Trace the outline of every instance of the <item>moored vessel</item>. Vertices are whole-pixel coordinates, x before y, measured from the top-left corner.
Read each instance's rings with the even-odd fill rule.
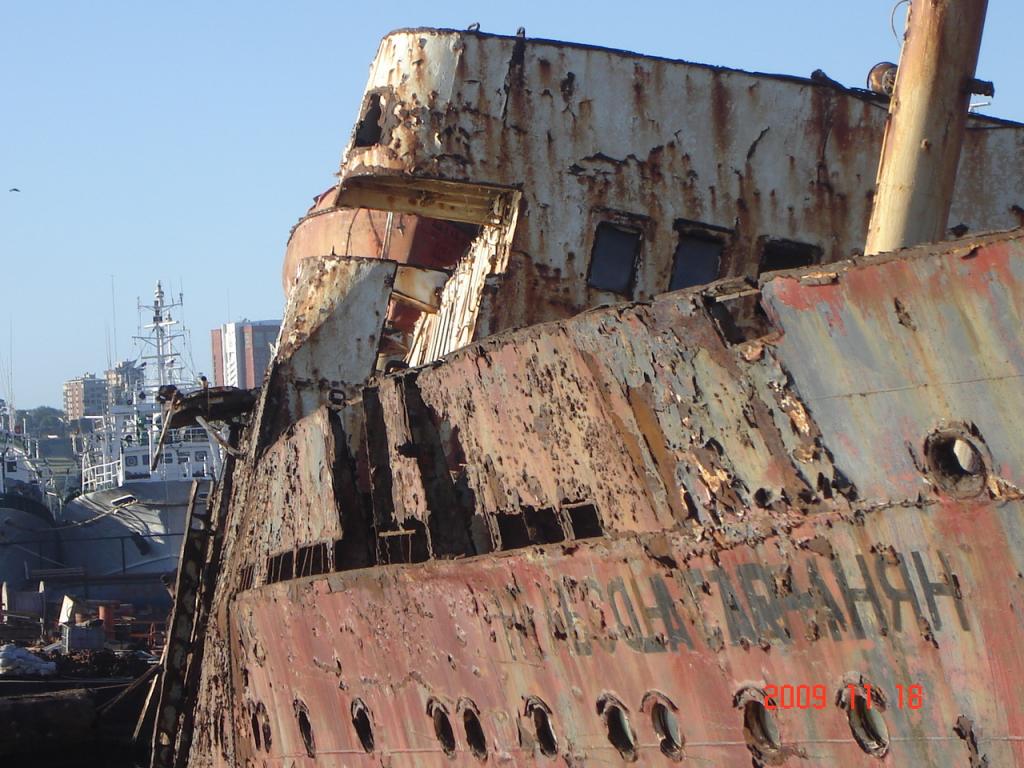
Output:
[[[184,350],[178,347],[185,335],[173,314],[182,302],[169,300],[158,281],[152,304],[140,306],[148,321],[137,340],[142,348],[139,364],[125,364],[142,371],[141,380],[110,403],[103,418],[89,436],[82,458],[82,495],[65,503],[59,526],[63,566],[50,574],[50,583],[84,599],[115,599],[150,608],[161,614],[169,605],[168,585],[173,581],[185,528],[187,505],[194,480],[203,483],[202,497],[221,466],[219,450],[202,427],[164,430],[159,396],[162,387],[185,385]]]
[[[38,473],[16,438],[4,429],[3,444],[0,450],[0,583],[15,591],[21,590],[31,579],[33,572],[53,566],[57,553],[57,540],[52,512],[44,501],[43,484]]]
[[[468,250],[446,269],[366,255],[313,253],[290,297],[276,357],[238,454],[211,502],[211,546],[201,549],[199,589],[174,607],[192,621],[165,673],[153,765],[403,765],[701,763],[734,766],[809,761],[851,765],[1024,765],[1023,633],[1017,618],[1022,463],[1014,422],[1024,402],[1020,307],[1024,305],[1024,234],[973,232],[1015,226],[1024,200],[1024,125],[971,116],[949,209],[930,212],[944,235],[954,228],[968,237],[863,257],[889,98],[816,79],[773,77],[568,44],[447,30],[415,29],[392,33],[381,42],[332,205],[411,213],[477,226]],[[386,347],[396,307],[417,309],[408,344]],[[967,55],[952,98],[966,111],[974,64]],[[936,16],[915,2],[917,40]]]

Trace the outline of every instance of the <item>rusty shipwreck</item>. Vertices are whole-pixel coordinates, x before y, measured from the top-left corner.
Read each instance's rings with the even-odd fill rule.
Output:
[[[186,545],[157,720],[153,765],[231,766],[668,765],[1010,766],[1024,764],[1024,476],[1020,422],[1024,407],[1024,231],[1024,125],[966,114],[981,19],[975,18],[974,55],[937,73],[954,80],[950,184],[920,184],[944,206],[930,244],[864,257],[875,197],[888,195],[877,158],[897,150],[895,97],[841,87],[821,74],[809,79],[758,74],[558,42],[435,29],[398,30],[381,43],[335,188],[321,197],[292,233],[286,274],[290,297],[273,368],[248,422],[234,429],[225,475]],[[933,19],[929,7],[971,4],[914,2],[907,47]]]

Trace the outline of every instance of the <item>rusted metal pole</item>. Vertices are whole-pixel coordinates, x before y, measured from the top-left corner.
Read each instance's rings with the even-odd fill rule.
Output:
[[[913,0],[886,128],[865,252],[871,254],[943,239],[946,230],[988,0]]]

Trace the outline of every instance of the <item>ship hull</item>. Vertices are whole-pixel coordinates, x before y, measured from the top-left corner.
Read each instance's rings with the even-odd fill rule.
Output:
[[[377,765],[385,753],[399,766],[476,765],[460,715],[468,705],[477,710],[489,753],[502,764],[544,764],[526,705],[535,697],[547,704],[558,749],[570,765],[620,764],[626,759],[609,739],[607,723],[597,711],[609,695],[622,704],[636,739],[632,757],[644,765],[666,763],[652,719],[651,703],[669,701],[678,718],[682,756],[703,765],[750,766],[752,757],[742,704],[748,688],[773,693],[781,750],[762,754],[767,763],[803,756],[816,764],[877,765],[879,760],[859,744],[840,702],[849,684],[872,685],[874,709],[884,718],[893,765],[967,766],[973,749],[987,755],[991,765],[1024,764],[1024,696],[1016,682],[1024,678],[1024,624],[1016,610],[1007,616],[1007,601],[1018,605],[1024,593],[1017,577],[1024,555],[1017,524],[1023,505],[1016,503],[992,505],[886,509],[859,519],[825,516],[762,543],[707,555],[684,534],[661,534],[556,545],[497,557],[314,577],[250,590],[238,596],[230,623],[239,676],[238,723],[268,718],[272,749],[257,749],[252,733],[240,728],[238,765],[250,759],[276,765],[313,764],[295,719],[299,701],[308,713],[317,765]],[[425,704],[438,699],[450,715],[456,742],[454,762],[444,754]],[[366,753],[347,714],[358,700],[372,713],[376,753]]]
[[[88,493],[68,503],[65,508],[60,531],[62,562],[69,575],[58,577],[61,590],[85,599],[114,600],[148,606],[163,613],[171,606],[167,585],[172,582],[180,554],[191,481],[158,481],[154,482],[129,482],[116,488]],[[134,500],[126,503],[126,496]]]
[[[52,519],[44,506],[36,501],[21,496],[8,494],[0,496],[0,583],[5,583],[15,589],[21,589],[29,580],[30,575],[33,571],[55,567],[57,553],[57,540]]]
[[[723,305],[712,290],[668,295],[650,304],[615,307],[501,336],[449,356],[442,365],[389,377],[364,388],[358,408],[320,409],[269,441],[234,470],[224,557],[205,654],[191,765],[474,765],[482,758],[509,765],[654,763],[688,758],[727,767],[807,761],[848,765],[1024,765],[1024,618],[1024,544],[1019,523],[1024,497],[1015,421],[1021,396],[1020,273],[1024,239],[1018,232],[772,277],[754,294],[769,318],[752,332],[727,321],[748,316],[742,302]]]

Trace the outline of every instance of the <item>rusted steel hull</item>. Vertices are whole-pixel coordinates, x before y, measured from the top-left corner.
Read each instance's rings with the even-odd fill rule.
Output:
[[[1018,413],[1024,412],[1024,349],[1020,332],[1024,299],[1024,235],[1021,231],[766,277],[759,291],[724,284],[600,310],[488,339],[425,369],[385,377],[351,389],[345,402],[305,411],[296,423],[255,440],[234,478],[223,568],[206,643],[192,765],[477,765],[481,759],[509,765],[659,763],[679,758],[726,766],[791,763],[958,766],[1024,765],[1024,677],[1022,460]],[[264,394],[255,422],[273,421],[273,391]],[[752,301],[765,309],[760,325],[749,321]],[[871,688],[872,710],[850,703]]]
[[[166,710],[162,765],[384,766],[657,764],[680,760],[720,766],[807,764],[1024,767],[1024,674],[1022,478],[1024,235],[1018,230],[852,262],[865,237],[884,114],[881,99],[828,81],[768,76],[562,43],[443,30],[402,30],[382,41],[339,178],[292,234],[285,274],[306,254],[291,294],[274,361],[218,507],[227,509],[195,710]],[[949,222],[956,232],[1012,226],[1023,216],[1022,125],[971,117]],[[421,239],[437,219],[444,242]]]
[[[465,252],[472,238],[469,234],[450,223],[409,214],[389,214],[384,211],[355,208],[340,208],[335,206],[338,190],[333,188],[323,194],[307,214],[292,230],[286,251],[283,268],[283,283],[286,295],[298,279],[303,261],[307,259],[319,260],[331,255],[387,258],[399,262],[442,268],[453,266]]]
[[[1022,556],[1012,545],[1021,503],[999,511],[987,505],[888,509],[860,525],[830,516],[761,543],[698,556],[689,538],[675,533],[612,542],[576,543],[485,559],[335,575],[247,592],[236,601],[234,625],[247,687],[238,707],[239,755],[273,764],[379,765],[384,754],[396,765],[452,765],[440,749],[426,702],[438,698],[450,712],[457,743],[455,764],[476,765],[459,718],[468,701],[478,709],[492,760],[515,765],[545,764],[525,708],[531,696],[548,704],[559,754],[574,766],[623,763],[595,706],[610,693],[627,707],[641,765],[666,764],[647,704],[660,695],[676,706],[685,758],[699,764],[746,766],[752,764],[737,699],[745,688],[824,686],[828,699],[823,709],[780,709],[776,715],[784,752],[797,764],[878,765],[855,743],[846,712],[835,704],[851,681],[869,680],[891,736],[890,759],[897,765],[969,766],[969,745],[954,732],[962,715],[973,720],[978,747],[993,766],[1024,763],[1024,701],[1017,682],[1024,676],[1020,624],[1006,616],[1007,573]],[[376,752],[367,755],[348,714],[358,699],[372,712]],[[263,704],[269,714],[271,750],[257,749],[244,724]],[[310,761],[296,720],[295,700],[308,707],[316,759]],[[900,706],[897,685],[907,690],[921,685],[921,707]],[[819,555],[812,548],[828,546],[833,554]]]
[[[864,249],[886,116],[887,100],[861,90],[845,89],[821,73],[811,79],[766,75],[555,41],[496,36],[455,30],[411,29],[386,35],[371,68],[360,116],[342,164],[340,204],[494,224],[494,197],[504,190],[518,189],[528,222],[515,230],[510,257],[493,259],[490,278],[500,287],[500,302],[484,297],[474,339],[525,324],[564,318],[594,305],[631,299],[644,300],[669,289],[681,225],[711,225],[725,241],[717,276],[757,276],[764,262],[764,243],[783,238],[816,247],[816,261],[832,263]],[[1020,124],[970,117],[949,218],[938,229],[964,227],[975,233],[1024,224],[1024,178],[1020,160],[1024,139]],[[644,238],[630,288],[615,293],[587,282],[596,225],[610,219],[636,227]]]

